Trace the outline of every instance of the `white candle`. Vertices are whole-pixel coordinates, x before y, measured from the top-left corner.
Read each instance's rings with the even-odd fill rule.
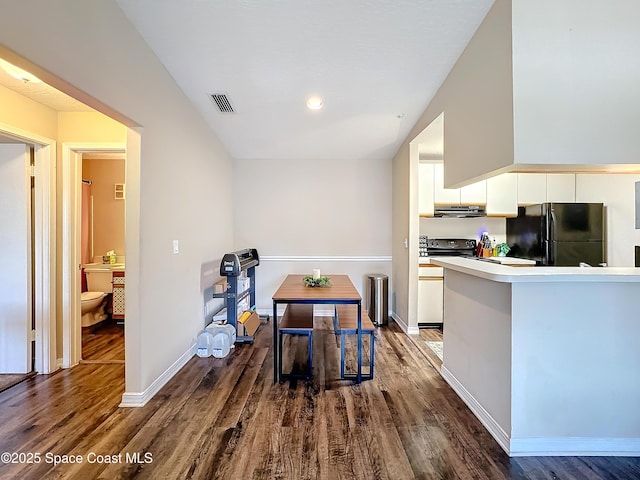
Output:
[[[313,278],[314,280],[318,280],[320,277],[320,269],[313,269]]]

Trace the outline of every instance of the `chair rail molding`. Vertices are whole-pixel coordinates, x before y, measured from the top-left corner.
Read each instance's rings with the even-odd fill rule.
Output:
[[[260,257],[260,261],[271,262],[283,261],[288,262],[388,262],[392,261],[392,256],[314,256],[287,256],[265,255]]]

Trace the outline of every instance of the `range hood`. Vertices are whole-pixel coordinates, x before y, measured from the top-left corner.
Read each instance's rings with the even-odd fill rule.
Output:
[[[473,205],[455,205],[445,206],[439,205],[441,206],[435,206],[434,211],[434,217],[455,217],[459,218],[468,217],[482,217],[486,216],[485,208],[483,206]]]

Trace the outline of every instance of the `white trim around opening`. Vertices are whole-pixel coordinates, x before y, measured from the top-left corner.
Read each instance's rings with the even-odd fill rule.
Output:
[[[57,369],[56,350],[56,204],[56,177],[55,173],[56,159],[56,144],[55,140],[0,122],[0,134],[34,147],[35,155],[35,203],[34,207],[35,219],[34,257],[35,267],[33,307],[35,308],[36,333],[35,372],[49,374]]]

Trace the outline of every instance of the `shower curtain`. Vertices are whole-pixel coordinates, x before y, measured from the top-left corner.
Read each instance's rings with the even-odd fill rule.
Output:
[[[91,184],[83,181],[82,184],[81,220],[81,263],[84,264],[92,262],[90,247],[91,237]],[[86,276],[82,270],[82,292],[87,291]]]

